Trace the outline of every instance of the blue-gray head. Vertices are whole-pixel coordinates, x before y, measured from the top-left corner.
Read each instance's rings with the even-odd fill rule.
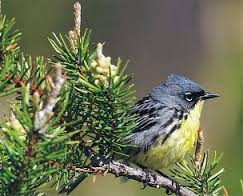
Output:
[[[154,99],[159,101],[169,107],[188,110],[192,109],[198,101],[202,101],[208,99],[214,98],[219,96],[219,95],[205,91],[196,83],[185,77],[180,75],[173,74],[169,76],[165,82],[151,90],[150,94]]]

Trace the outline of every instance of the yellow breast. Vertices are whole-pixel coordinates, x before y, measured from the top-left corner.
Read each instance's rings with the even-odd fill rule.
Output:
[[[203,102],[199,101],[195,106],[189,113],[187,118],[182,120],[181,127],[173,132],[163,144],[161,145],[163,138],[159,138],[156,144],[152,145],[150,149],[145,153],[142,152],[137,155],[136,161],[148,167],[149,168],[157,170],[165,168],[183,159],[186,153],[192,149],[196,140],[200,123],[200,118]]]

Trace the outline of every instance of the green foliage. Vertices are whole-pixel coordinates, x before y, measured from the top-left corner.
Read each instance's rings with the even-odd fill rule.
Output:
[[[4,56],[4,60],[1,68],[0,79],[0,89],[1,91],[0,96],[4,96],[10,94],[14,92],[19,92],[21,85],[25,84],[30,83],[30,87],[32,92],[35,90],[41,89],[43,86],[43,81],[45,80],[45,76],[50,70],[45,62],[43,57],[38,57],[37,56],[35,60],[32,60],[31,56],[26,57],[22,54],[18,54],[18,56],[14,55],[14,56],[10,55]]]
[[[75,80],[79,78],[83,70],[82,68],[84,65],[89,66],[90,63],[94,58],[96,54],[94,49],[95,48],[91,46],[90,42],[90,38],[91,30],[86,29],[83,35],[77,37],[77,40],[73,40],[70,37],[59,34],[59,36],[54,33],[53,32],[54,39],[48,39],[51,45],[56,53],[56,55],[54,55],[55,60],[50,60],[50,62],[61,62],[64,66],[65,64],[64,68],[67,74],[70,78],[70,79]],[[73,43],[73,42],[77,42],[78,43]]]
[[[18,100],[17,104],[13,105],[10,116],[5,123],[1,123],[0,128],[0,163],[1,167],[0,176],[0,189],[1,195],[36,195],[38,191],[35,189],[39,186],[48,182],[54,178],[60,178],[61,174],[65,173],[65,169],[56,167],[51,167],[47,161],[54,161],[61,162],[68,157],[67,143],[76,132],[65,133],[65,127],[60,125],[60,119],[65,111],[68,100],[68,95],[64,88],[63,91],[57,90],[60,85],[57,80],[61,80],[59,72],[59,78],[57,78],[57,70],[52,68],[45,63],[43,57],[37,57],[34,61],[30,56],[26,58],[19,50],[17,43],[20,33],[12,29],[15,20],[7,21],[5,17],[0,17],[1,34],[0,39],[1,46],[0,85],[0,95],[5,95],[14,92],[18,92]]]
[[[17,72],[16,72],[15,76],[19,78],[23,83],[28,81],[32,86],[33,89],[34,87],[37,91],[38,88],[42,88],[44,86],[42,86],[45,79],[45,75],[47,75],[50,71],[51,67],[48,66],[44,61],[44,57],[37,57],[33,60],[31,56],[25,57],[22,53],[19,57],[17,62],[16,65]]]
[[[213,159],[209,162],[208,152],[206,152],[203,156],[201,163],[198,167],[192,158],[190,163],[185,160],[180,163],[177,164],[177,168],[172,170],[172,172],[175,176],[175,178],[180,180],[182,183],[184,185],[199,195],[219,195],[222,188],[221,181],[221,177],[224,171],[224,169],[219,169],[221,170],[215,172],[215,170],[220,161],[222,157],[222,154],[221,156],[217,156],[215,152]]]
[[[16,61],[17,55],[19,51],[19,46],[18,48],[17,42],[19,39],[21,34],[16,30],[13,29],[15,23],[14,19],[10,20],[10,21],[6,19],[6,17],[1,15],[0,18],[0,66],[1,70],[0,75],[0,96],[2,96],[13,92],[14,90],[13,86],[6,85],[15,77],[17,71],[16,68]],[[2,91],[5,90],[5,92]]]
[[[133,85],[129,84],[131,77],[125,74],[126,65],[122,67],[122,62],[119,58],[115,66],[117,71],[112,75],[108,73],[106,75],[104,83],[97,83],[97,74],[99,77],[99,73],[94,74],[94,71],[91,65],[93,61],[99,61],[97,52],[90,43],[90,31],[85,29],[83,36],[77,38],[77,43],[76,48],[72,48],[72,39],[65,35],[66,42],[61,34],[58,38],[54,33],[54,40],[50,39],[49,40],[56,53],[52,62],[61,61],[68,76],[67,84],[67,88],[69,92],[69,99],[67,109],[63,117],[67,132],[68,132],[78,129],[81,131],[72,138],[73,142],[77,141],[76,145],[69,146],[69,150],[73,152],[72,156],[70,156],[66,163],[73,164],[80,167],[88,166],[90,162],[90,157],[85,155],[83,143],[91,148],[96,153],[110,159],[116,154],[121,155],[124,147],[126,146],[122,140],[134,127],[133,118],[127,114],[134,102],[134,96]],[[78,179],[72,178],[78,175],[73,173],[70,175],[66,175],[63,179],[59,179],[59,183],[62,181],[69,181],[71,178],[73,184],[78,184]],[[111,72],[109,63],[107,65],[109,72]]]
[[[17,30],[13,29],[15,23],[14,19],[8,21],[5,16],[1,16],[0,19],[0,70],[1,68],[0,77],[0,96],[4,96],[12,93],[17,91],[22,84],[26,84],[27,82],[31,83],[32,90],[38,89],[43,83],[45,74],[48,72],[46,63],[44,63],[44,57],[37,57],[34,62],[31,57],[32,56],[26,57],[20,52],[20,48],[18,46],[18,41],[20,37],[21,33]]]
[[[61,61],[68,76],[68,80],[70,93],[68,108],[66,112],[65,119],[67,125],[71,124],[68,129],[80,127],[81,131],[78,137],[89,141],[89,145],[99,153],[111,157],[115,153],[121,153],[124,144],[120,140],[131,131],[133,127],[133,123],[131,123],[131,118],[126,114],[130,107],[132,107],[134,99],[133,94],[132,87],[129,83],[131,77],[124,74],[125,67],[122,67],[122,63],[120,59],[117,61],[116,68],[117,81],[112,76],[108,76],[107,81],[108,85],[98,84],[94,83],[96,79],[92,73],[91,62],[95,60],[96,52],[90,42],[90,31],[85,29],[83,36],[77,38],[77,47],[73,49],[72,46],[72,39],[65,35],[66,42],[61,34],[59,38],[54,34],[55,40],[49,39],[50,42],[57,54],[53,57],[58,60]],[[77,123],[70,123],[73,121]],[[66,44],[67,41],[70,44]]]
[[[15,20],[14,19],[10,20],[11,21],[6,20],[6,16],[2,16],[1,14],[0,19],[0,52],[1,60],[2,62],[3,55],[10,54],[19,50],[19,47],[17,46],[17,42],[19,39],[21,34],[18,30],[14,30],[13,28],[15,24]]]
[[[46,88],[46,93],[40,97],[37,91],[34,94],[30,92],[29,86],[31,85],[21,86],[21,98],[20,103],[14,106],[9,121],[1,125],[0,158],[2,165],[2,169],[0,173],[0,191],[2,195],[35,195],[38,186],[51,180],[59,172],[60,168],[52,168],[47,165],[48,161],[61,161],[68,156],[67,152],[64,150],[66,146],[65,142],[70,138],[73,133],[67,134],[64,133],[64,127],[59,126],[56,122],[58,121],[58,117],[51,114],[44,105],[51,107],[49,100],[52,99],[56,102],[55,110],[57,113],[61,113],[64,106],[65,100],[54,96],[50,98],[50,94],[54,91],[52,88]],[[43,114],[46,116],[44,121],[41,119]],[[46,81],[46,87],[48,82]],[[63,106],[61,108],[57,106]]]
[[[132,118],[128,114],[129,109],[133,104],[134,99],[132,87],[129,83],[131,77],[125,74],[126,65],[122,67],[122,62],[119,58],[115,66],[116,70],[112,72],[109,62],[103,65],[110,71],[104,75],[98,72],[93,74],[92,62],[99,61],[95,48],[90,43],[90,31],[86,30],[82,36],[77,37],[76,46],[72,45],[73,40],[67,36],[55,36],[50,42],[56,52],[55,59],[49,63],[61,62],[68,79],[62,90],[55,95],[55,79],[57,70],[52,71],[52,66],[45,63],[43,57],[37,57],[34,61],[30,56],[26,57],[20,51],[18,47],[12,48],[12,53],[6,52],[10,45],[16,45],[19,35],[16,31],[9,33],[14,21],[6,22],[5,16],[2,20],[2,36],[0,41],[2,48],[2,60],[0,76],[0,92],[2,96],[18,91],[18,102],[12,108],[11,116],[1,126],[0,155],[1,159],[0,190],[3,195],[13,194],[18,195],[34,195],[38,193],[38,186],[53,181],[57,189],[63,184],[67,183],[72,177],[78,174],[64,166],[70,164],[79,167],[87,166],[90,162],[90,157],[84,153],[84,147],[88,146],[97,153],[110,159],[116,154],[122,154],[122,150],[125,145],[122,140],[133,128]],[[99,75],[106,79],[96,83]],[[46,111],[50,104],[52,104],[53,111]],[[58,164],[53,167],[53,162]]]

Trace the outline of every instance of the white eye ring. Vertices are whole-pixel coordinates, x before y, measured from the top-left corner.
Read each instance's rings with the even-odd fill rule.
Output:
[[[191,92],[186,92],[185,95],[185,99],[189,102],[191,102],[193,100],[193,96]]]

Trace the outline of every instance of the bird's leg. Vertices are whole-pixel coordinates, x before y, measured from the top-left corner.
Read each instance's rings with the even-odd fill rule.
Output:
[[[180,185],[179,183],[174,180],[174,179],[169,176],[168,176],[159,170],[156,170],[157,173],[166,178],[170,180],[171,180],[172,184],[171,182],[171,190],[175,184],[176,188],[176,193],[174,194],[179,195]],[[172,193],[170,189],[167,189],[166,192],[167,195],[171,195]]]

